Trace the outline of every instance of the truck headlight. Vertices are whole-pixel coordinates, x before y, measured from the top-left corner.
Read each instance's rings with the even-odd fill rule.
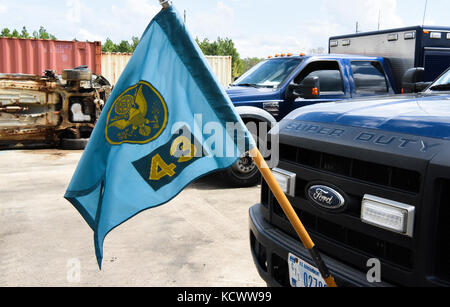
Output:
[[[295,184],[296,174],[277,168],[273,168],[272,172],[275,178],[279,184],[284,193],[290,196],[295,197]]]
[[[366,223],[399,233],[412,237],[413,233],[414,219],[415,207],[401,203],[386,199],[370,195],[365,195],[362,202],[361,213],[361,220]]]
[[[440,32],[431,32],[430,34],[430,38],[435,39],[441,39],[442,35]]]

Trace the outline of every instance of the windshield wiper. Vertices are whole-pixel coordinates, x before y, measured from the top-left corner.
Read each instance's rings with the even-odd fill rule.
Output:
[[[256,84],[247,83],[244,83],[240,84],[236,84],[233,86],[237,86],[250,87],[254,87],[256,88],[260,87]]]
[[[447,84],[442,84],[430,87],[430,90],[441,91],[450,90],[450,83],[445,83]]]
[[[244,83],[242,84],[234,84],[231,86],[241,86],[246,87],[263,88],[274,88],[277,86],[273,85],[262,85],[256,84]]]

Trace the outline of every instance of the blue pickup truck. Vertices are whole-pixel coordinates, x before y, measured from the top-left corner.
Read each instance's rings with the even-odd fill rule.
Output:
[[[298,56],[281,56],[265,60],[251,69],[232,84],[227,91],[239,115],[243,118],[244,122],[267,123],[269,129],[290,112],[298,108],[318,103],[322,103],[359,97],[394,94],[395,81],[392,77],[390,64],[384,58],[378,57],[338,55],[324,55],[312,56],[300,55]],[[257,184],[260,179],[258,170],[250,157],[245,156],[225,173],[227,179],[236,186],[249,186]]]
[[[450,91],[450,68],[422,93],[367,98],[313,105],[293,111],[279,123],[280,154],[278,167],[273,170],[290,201],[320,251],[338,286],[450,286],[450,246],[448,238],[450,234]],[[308,252],[303,246],[267,185],[263,183],[261,191],[261,202],[250,209],[250,240],[253,259],[260,275],[270,286],[325,286],[324,282]]]
[[[272,58],[261,62],[246,73],[231,85],[227,92],[236,107],[246,106],[258,108],[266,111],[272,115],[274,119],[278,121],[293,110],[311,104],[341,100],[371,95],[394,94],[394,82],[389,64],[384,58],[378,57],[339,55],[326,55],[310,56],[304,55],[302,56],[287,56]],[[307,93],[304,84],[306,80],[310,80],[318,77],[318,90],[314,96],[312,92]]]
[[[282,54],[262,61],[239,78],[228,88],[227,92],[244,122],[265,123],[272,127],[293,110],[313,104],[371,96],[390,95],[396,93],[421,91],[450,65],[450,28],[436,27],[419,27],[413,27],[372,32],[329,38],[329,49],[332,54],[322,55],[300,55]],[[236,186],[250,186],[259,182],[259,173],[250,157],[244,156],[232,167],[225,172],[226,179]],[[259,138],[262,131],[256,131]]]

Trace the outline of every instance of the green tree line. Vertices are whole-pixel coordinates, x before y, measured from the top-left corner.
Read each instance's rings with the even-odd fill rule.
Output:
[[[57,40],[56,36],[53,35],[47,32],[47,31],[42,25],[38,31],[33,31],[32,35],[30,34],[25,26],[24,26],[20,32],[16,29],[12,30],[12,31],[8,28],[3,28],[0,33],[0,37],[13,38],[35,39],[44,39]]]
[[[102,50],[103,52],[122,53],[133,53],[137,46],[139,42],[140,41],[138,37],[133,36],[131,40],[131,44],[130,42],[126,40],[122,40],[119,44],[115,44],[109,37],[102,46]]]

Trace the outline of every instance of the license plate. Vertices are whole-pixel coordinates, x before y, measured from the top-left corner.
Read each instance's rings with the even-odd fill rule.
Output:
[[[289,253],[288,260],[289,273],[290,279],[290,283],[292,287],[327,287],[327,286],[318,269],[294,255]]]

